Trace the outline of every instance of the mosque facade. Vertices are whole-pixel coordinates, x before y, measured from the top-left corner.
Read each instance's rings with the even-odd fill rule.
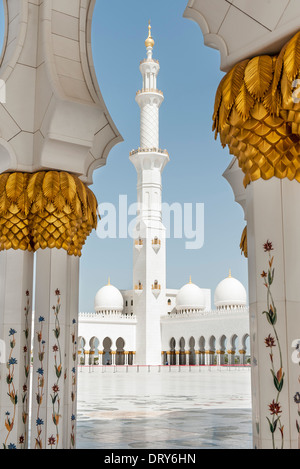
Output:
[[[159,62],[153,58],[154,41],[149,23],[149,32],[145,44],[148,57],[140,62],[140,70],[143,81],[142,89],[136,93],[136,101],[140,108],[140,147],[130,153],[130,160],[137,170],[137,188],[138,214],[133,247],[133,290],[120,290],[111,284],[110,280],[96,294],[94,302],[94,312],[89,313],[83,312],[79,314],[79,364],[116,365],[201,365],[246,364],[249,359],[250,352],[248,344],[249,332],[249,316],[246,291],[243,285],[229,273],[229,276],[218,284],[214,293],[214,308],[212,308],[212,293],[210,289],[201,288],[193,283],[192,279],[180,289],[167,289],[166,284],[166,232],[162,218],[162,173],[170,159],[167,150],[159,148],[159,109],[164,99],[163,93],[157,87],[157,79],[160,67]]]

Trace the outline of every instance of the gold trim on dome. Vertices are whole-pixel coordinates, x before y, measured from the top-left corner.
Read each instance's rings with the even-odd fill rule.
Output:
[[[18,249],[32,251],[48,248],[65,249],[70,255],[81,256],[81,249],[92,230],[97,227],[97,201],[92,191],[83,184],[78,177],[65,172],[51,171],[43,171],[32,174],[18,172],[12,173],[4,173],[0,175],[0,251],[11,249]]]
[[[219,133],[222,146],[228,146],[229,152],[237,158],[240,167],[244,173],[244,186],[260,178],[267,180],[273,177],[295,179],[300,183],[300,103],[295,98],[295,80],[300,78],[300,31],[284,47],[277,56],[260,56],[245,60],[239,63],[222,79],[216,95],[213,119],[216,139]]]

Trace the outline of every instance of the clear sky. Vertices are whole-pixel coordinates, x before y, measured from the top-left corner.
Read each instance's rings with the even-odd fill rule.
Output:
[[[103,1],[97,0],[93,20],[92,42],[94,63],[101,91],[109,112],[124,140],[110,151],[106,166],[95,171],[92,189],[100,202],[110,202],[118,206],[119,194],[127,195],[129,204],[136,202],[136,172],[129,160],[129,152],[139,146],[139,108],[135,100],[136,91],[142,88],[142,80],[139,70],[139,62],[146,57],[145,40],[147,36],[148,19],[152,21],[152,34],[155,40],[154,58],[159,60],[161,68],[158,80],[158,88],[164,91],[165,100],[160,111],[160,147],[169,150],[170,160],[163,173],[163,201],[170,203],[203,203],[205,208],[205,233],[204,246],[198,250],[185,250],[186,239],[169,239],[167,246],[167,288],[178,288],[187,283],[191,274],[192,281],[201,287],[211,289],[213,303],[213,293],[219,281],[228,276],[228,270],[247,287],[247,262],[241,254],[239,246],[241,236],[245,223],[242,209],[234,200],[233,191],[222,175],[232,159],[227,149],[222,149],[219,140],[215,142],[212,130],[212,115],[216,90],[221,79],[219,52],[204,46],[201,30],[196,23],[182,17],[188,0],[125,0]],[[132,289],[132,239],[99,239],[95,232],[87,240],[81,260],[80,283],[80,311],[93,311],[94,296],[99,288],[106,284],[109,276],[112,284],[121,289]]]

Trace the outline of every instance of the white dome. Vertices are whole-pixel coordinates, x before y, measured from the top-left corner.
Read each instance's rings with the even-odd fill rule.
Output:
[[[241,282],[234,278],[230,274],[228,278],[226,278],[219,283],[215,291],[214,298],[214,304],[217,309],[231,307],[246,306],[247,298],[246,290],[245,289]]]
[[[203,310],[205,307],[205,297],[203,292],[198,286],[194,284],[190,281],[190,282],[182,287],[179,291],[176,297],[176,307],[177,311],[181,311],[190,309],[197,310]]]
[[[109,282],[109,284],[101,288],[96,294],[94,302],[94,307],[96,312],[111,311],[123,312],[123,297],[120,291]]]

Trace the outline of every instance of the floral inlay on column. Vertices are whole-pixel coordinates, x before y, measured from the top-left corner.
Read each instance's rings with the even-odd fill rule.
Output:
[[[41,406],[43,399],[44,381],[45,383],[44,376],[44,370],[43,363],[45,352],[45,342],[43,339],[43,324],[45,320],[44,316],[40,316],[38,320],[40,327],[39,331],[37,331],[38,348],[39,348],[38,352],[39,366],[37,370],[38,375],[38,387],[36,395],[37,407],[37,416],[36,420],[37,434],[35,446],[36,449],[42,449],[42,434],[44,422],[40,417],[40,412]]]
[[[296,392],[294,396],[294,401],[296,405],[297,403],[297,411],[299,418],[300,416],[300,392]],[[298,344],[297,342],[295,352],[296,357],[295,358],[299,365],[300,365],[300,343],[298,340]],[[296,427],[298,434],[298,449],[300,449],[300,425],[298,419],[296,419]],[[298,381],[300,384],[300,376],[298,376]]]
[[[72,372],[72,386],[71,395],[72,407],[71,426],[70,445],[71,449],[75,448],[75,439],[76,417],[76,393],[77,387],[76,376],[77,354],[76,328],[76,321],[74,318],[72,322],[74,328],[71,334],[72,344],[73,349],[72,352],[72,359],[73,363]]]
[[[59,383],[62,373],[62,361],[60,341],[59,342],[60,334],[60,329],[59,314],[61,306],[60,299],[60,290],[56,288],[55,294],[57,298],[56,304],[52,308],[54,312],[55,318],[55,323],[53,331],[56,342],[53,346],[54,358],[54,362],[55,374],[57,379],[52,388],[53,392],[50,397],[51,397],[52,404],[53,408],[52,413],[52,419],[55,426],[56,433],[56,437],[52,436],[48,439],[48,443],[52,448],[54,445],[54,437],[55,441],[56,448],[58,447],[59,439],[59,429],[60,409],[60,394]]]
[[[265,346],[270,349],[269,355],[271,364],[271,373],[274,386],[277,392],[275,397],[269,405],[270,418],[266,417],[267,418],[272,436],[272,441],[273,449],[275,449],[275,434],[278,429],[281,437],[281,450],[284,445],[284,427],[281,423],[281,416],[282,412],[279,399],[284,383],[284,377],[282,355],[280,343],[276,328],[277,318],[277,311],[272,294],[271,287],[274,280],[275,270],[273,266],[274,256],[270,253],[274,250],[272,243],[268,240],[263,246],[265,252],[267,252],[269,257],[268,264],[268,268],[267,272],[263,271],[261,276],[264,280],[264,284],[267,289],[267,310],[261,314],[265,314],[269,324],[271,325],[274,336],[270,333],[265,339]],[[277,347],[278,353],[278,357],[274,357],[274,348]],[[277,364],[279,360],[279,368]]]
[[[8,373],[6,377],[6,381],[8,386],[8,395],[13,405],[13,416],[8,410],[6,413],[5,426],[8,432],[4,443],[3,444],[3,449],[16,449],[16,443],[9,443],[8,445],[8,440],[14,426],[16,413],[16,407],[18,400],[17,393],[14,384],[14,375],[15,365],[17,365],[17,361],[12,355],[16,344],[15,335],[18,332],[11,327],[9,331],[10,343],[9,341],[10,349],[10,353],[9,358],[7,364]]]
[[[29,331],[30,331],[28,319],[29,314],[30,310],[30,294],[27,289],[26,294],[27,299],[25,309],[24,307],[25,315],[25,327],[24,331],[25,341],[23,349],[24,365],[24,373],[25,377],[23,386],[22,401],[22,419],[24,426],[24,432],[19,438],[19,443],[22,449],[26,449],[28,436],[27,433],[27,423],[29,410],[28,393],[28,384],[30,369],[30,358],[31,354],[30,351],[30,342]]]

